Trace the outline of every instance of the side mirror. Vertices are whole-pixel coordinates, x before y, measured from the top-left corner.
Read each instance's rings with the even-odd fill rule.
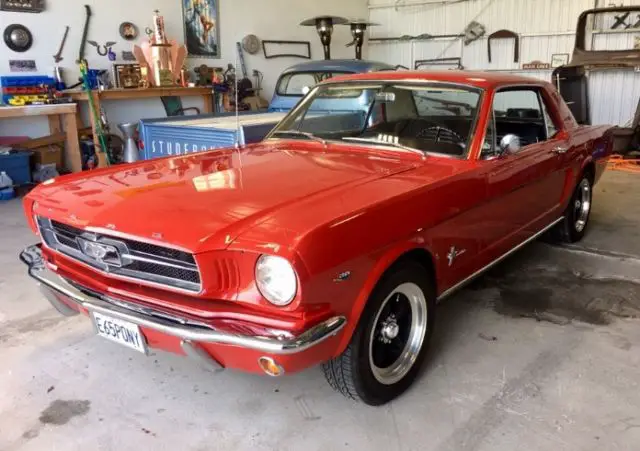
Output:
[[[521,146],[520,139],[517,135],[511,134],[506,134],[501,140],[499,145],[500,149],[501,155],[505,155],[515,153],[520,150]]]

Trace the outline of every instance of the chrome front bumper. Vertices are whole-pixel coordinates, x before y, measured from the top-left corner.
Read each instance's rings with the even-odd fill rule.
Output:
[[[167,314],[159,311],[154,315],[152,310],[136,306],[126,307],[126,301],[112,300],[107,296],[96,296],[85,293],[46,267],[39,244],[27,248],[20,254],[20,258],[28,267],[28,274],[40,283],[43,293],[56,310],[65,315],[73,315],[77,312],[58,299],[54,294],[60,294],[91,312],[96,312],[120,319],[182,339],[185,343],[215,343],[237,346],[270,354],[284,355],[297,353],[308,349],[336,334],[346,325],[345,316],[334,316],[308,329],[299,335],[291,337],[290,333],[283,331],[281,335],[274,331],[275,337],[267,337],[243,335],[217,330],[203,324],[198,325],[185,318]]]

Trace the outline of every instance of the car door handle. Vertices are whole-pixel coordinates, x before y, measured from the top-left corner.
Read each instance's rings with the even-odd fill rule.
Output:
[[[552,149],[552,151],[553,153],[558,154],[563,154],[567,152],[568,150],[568,148],[567,147],[557,146]]]

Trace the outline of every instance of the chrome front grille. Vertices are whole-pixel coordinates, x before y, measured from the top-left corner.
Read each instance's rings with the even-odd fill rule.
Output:
[[[37,222],[43,240],[47,246],[106,273],[186,290],[196,292],[201,291],[201,281],[198,268],[192,254],[179,250],[133,240],[114,237],[90,232],[46,218],[38,217]]]

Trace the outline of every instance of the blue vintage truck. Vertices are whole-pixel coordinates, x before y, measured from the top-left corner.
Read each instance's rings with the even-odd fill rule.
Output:
[[[215,148],[233,146],[236,141],[236,134],[240,145],[260,141],[298,102],[311,87],[320,82],[338,75],[371,72],[385,70],[396,70],[395,66],[384,63],[361,60],[321,60],[297,64],[284,70],[279,77],[268,111],[264,112],[244,112],[239,117],[239,127],[234,114],[230,113],[213,115],[213,114],[150,119],[141,119],[139,129],[142,143],[141,158],[148,159],[171,155],[180,155]],[[315,110],[318,114],[342,112],[349,112],[349,106],[358,99],[356,97],[329,101],[325,104],[318,104]]]

